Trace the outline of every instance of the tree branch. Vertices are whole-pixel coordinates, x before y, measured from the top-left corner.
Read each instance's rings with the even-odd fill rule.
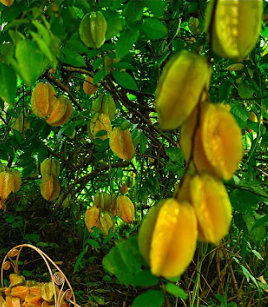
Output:
[[[69,88],[67,87],[59,81],[54,78],[54,77],[50,75],[48,71],[45,74],[46,79],[51,82],[53,83],[62,90],[68,93],[69,98],[71,99],[73,103],[77,106],[80,111],[83,111],[83,109],[74,97],[70,92]]]
[[[67,195],[71,193],[72,195],[73,196],[82,190],[83,190],[87,183],[96,176],[103,171],[104,171],[108,170],[112,168],[125,167],[129,166],[131,163],[131,161],[124,161],[120,162],[117,162],[113,164],[104,164],[90,173],[78,179],[73,183],[70,185],[61,198],[57,203],[56,207],[55,208],[55,214],[59,210],[64,200],[66,199]],[[77,184],[81,184],[80,185],[72,194],[72,192]]]

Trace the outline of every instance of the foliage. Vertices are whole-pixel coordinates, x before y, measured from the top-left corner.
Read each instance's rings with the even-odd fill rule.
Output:
[[[16,0],[9,8],[0,2],[0,157],[2,165],[19,171],[22,175],[22,184],[19,191],[8,196],[1,217],[0,257],[4,255],[14,244],[29,243],[38,246],[59,263],[73,285],[80,305],[89,301],[92,306],[106,304],[122,307],[123,301],[132,306],[231,306],[265,306],[267,298],[267,266],[268,188],[267,183],[268,101],[266,93],[267,71],[268,8],[265,1],[262,27],[256,47],[244,60],[238,63],[213,54],[204,31],[206,0],[192,1],[88,0]],[[155,108],[157,82],[167,62],[183,50],[199,54],[211,59],[212,67],[209,95],[211,102],[227,103],[242,132],[244,155],[234,176],[224,183],[231,200],[233,219],[229,235],[215,247],[204,243],[199,243],[192,263],[180,278],[170,280],[152,275],[138,248],[137,233],[140,225],[149,210],[157,201],[171,197],[188,167],[179,143],[181,128],[162,132]],[[97,227],[87,230],[84,220],[86,210],[92,207],[95,195],[102,193],[118,196],[125,193],[135,206],[135,216],[132,224],[127,224],[115,216],[107,236]],[[72,103],[73,113],[67,122],[57,127],[48,125],[46,118],[39,118],[32,112],[31,99],[33,90],[39,82],[48,82],[55,88],[56,98],[63,97]],[[47,158],[56,158],[60,165],[60,196],[52,201],[45,200],[40,193],[41,176],[39,172],[40,164]],[[94,43],[95,49],[81,41],[79,29],[83,16],[100,11],[107,24],[105,39]],[[113,129],[130,131],[135,153],[131,160],[124,160],[111,150],[108,138]],[[39,262],[27,264],[26,260],[20,264],[24,276],[42,280],[44,276]],[[107,95],[115,103],[116,113],[101,103]],[[188,74],[188,84],[195,77]],[[120,149],[124,141],[116,145]]]

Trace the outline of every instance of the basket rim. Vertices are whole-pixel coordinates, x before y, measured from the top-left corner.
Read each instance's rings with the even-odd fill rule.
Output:
[[[60,307],[62,303],[63,299],[70,303],[76,307],[81,307],[76,302],[75,294],[71,285],[69,281],[63,272],[58,266],[47,254],[37,247],[33,245],[29,244],[21,244],[14,247],[8,251],[3,260],[1,268],[1,283],[2,289],[4,286],[4,272],[9,270],[12,267],[15,274],[19,275],[18,263],[21,252],[24,248],[29,248],[37,252],[41,257],[45,263],[49,272],[51,280],[53,286],[54,296],[54,301],[55,307]],[[64,290],[64,286],[67,284],[68,289]],[[59,292],[56,291],[56,286],[59,286]],[[53,268],[57,270],[54,274],[52,271]]]

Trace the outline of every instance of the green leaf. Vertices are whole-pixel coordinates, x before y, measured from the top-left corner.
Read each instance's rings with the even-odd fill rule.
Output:
[[[156,1],[148,0],[147,1],[143,1],[144,6],[148,7],[153,14],[156,18],[160,17],[164,14],[165,10],[165,7],[167,3],[166,1],[160,0]]]
[[[6,142],[5,142],[0,145],[2,150],[4,151],[9,155],[13,157],[15,156],[15,152],[13,147],[9,144]]]
[[[172,46],[175,50],[177,52],[181,51],[184,47],[184,41],[180,39],[176,39],[172,41]],[[169,57],[170,52],[167,52],[166,58],[168,55]]]
[[[43,161],[46,157],[48,153],[48,151],[45,145],[41,144],[39,144],[38,149],[38,159],[39,161]]]
[[[14,98],[16,97],[17,85],[17,79],[16,74],[12,68],[6,64],[1,62],[0,67],[0,81],[1,79],[0,86],[0,96],[2,100],[7,102],[8,104],[13,105]]]
[[[139,140],[140,146],[140,152],[143,153],[145,152],[147,146],[148,140],[146,136],[142,133],[141,132]]]
[[[144,261],[139,251],[137,235],[135,236],[130,237],[125,241],[124,241],[117,245],[118,249],[120,252],[121,257],[124,263],[130,271],[134,274],[140,270],[142,264],[144,264]]]
[[[24,237],[24,239],[30,241],[34,242],[38,242],[40,240],[40,236],[38,234],[34,234],[34,233],[32,234],[26,234]]]
[[[81,42],[79,37],[77,33],[73,35],[72,36],[70,40],[66,42],[65,47],[70,49],[79,53],[86,53],[88,52],[88,48]]]
[[[77,67],[85,67],[86,65],[84,58],[78,53],[70,49],[66,48],[63,51],[63,55],[61,58],[62,61],[65,62],[70,65]]]
[[[146,264],[145,263],[139,251],[138,246],[138,240],[137,235],[130,237],[126,240],[119,243],[116,247],[112,248],[110,252],[103,258],[103,266],[106,270],[112,274],[116,275],[119,280],[126,285],[134,284],[134,279],[137,274],[139,274],[141,266]]]
[[[252,226],[251,230],[253,230],[261,226],[262,226],[268,222],[268,214],[265,215],[265,216],[256,221],[256,223]]]
[[[91,11],[91,6],[88,0],[79,0],[77,1],[76,1],[75,5],[76,7],[81,9],[85,14]]]
[[[93,80],[93,85],[94,85],[102,80],[110,73],[106,71],[101,69],[102,70],[100,70],[94,75]]]
[[[111,10],[106,10],[108,11],[103,11],[103,14],[107,22],[107,30],[105,35],[106,39],[106,40],[110,40],[113,37],[117,36],[124,28],[124,20],[115,12]],[[114,0],[113,2],[115,2]]]
[[[148,18],[144,20],[143,31],[149,40],[150,39],[160,39],[166,37],[166,36],[168,32],[166,26],[157,19],[152,18]]]
[[[32,86],[39,76],[43,59],[43,56],[38,47],[33,41],[26,39],[21,41],[17,44],[15,53],[16,55],[17,63],[12,62],[13,68],[15,64],[16,65],[17,65],[18,70],[23,80],[28,86]]]
[[[132,307],[159,307],[163,306],[164,302],[164,295],[162,291],[158,290],[149,290],[144,293],[135,298],[135,299],[133,302]]]
[[[258,251],[254,250],[252,250],[252,253],[260,260],[264,260],[264,259]]]
[[[138,273],[138,274],[134,276],[133,281],[133,286],[144,286],[142,287],[149,286],[153,286],[157,284],[159,280],[159,279],[150,272],[150,270],[144,270],[139,272]]]
[[[93,247],[96,248],[100,248],[100,246],[98,242],[92,239],[90,239],[86,242],[89,244]]]
[[[126,30],[120,34],[120,37],[116,45],[116,58],[119,59],[120,59],[130,52],[129,51],[133,46],[133,45],[137,40],[139,36],[139,31],[136,31]]]
[[[93,65],[93,69],[94,71],[101,67],[103,64],[103,58],[99,58],[95,60]]]
[[[232,113],[238,117],[245,123],[247,122],[249,115],[247,110],[239,103],[238,103],[234,105],[233,105],[231,109],[231,113]]]
[[[0,159],[6,160],[7,161],[9,157],[8,156],[6,152],[2,149],[0,147]]]
[[[30,21],[27,19],[15,19],[17,20],[13,20],[13,21],[8,23],[4,28],[3,30],[6,31],[14,27],[18,27],[24,24],[28,24]]]
[[[170,160],[174,162],[177,162],[177,164],[182,165],[184,162],[184,157],[182,151],[177,147],[171,147],[166,149],[166,152]]]
[[[40,50],[47,58],[52,64],[54,60],[55,60],[50,50],[50,49],[47,44],[44,40],[40,38],[38,34],[32,31],[29,31],[32,36],[34,40],[37,44],[38,45]],[[53,66],[55,66],[54,64]]]
[[[247,99],[252,98],[254,93],[255,93],[255,91],[254,87],[253,87],[245,82],[243,82],[241,81],[238,86],[238,93],[241,98]]]
[[[46,44],[49,45],[51,41],[50,35],[48,31],[45,26],[40,23],[41,22],[36,21],[32,21],[32,23],[37,29],[39,33],[40,34],[41,34]]]
[[[82,251],[77,258],[76,262],[74,266],[74,273],[77,271],[86,252],[87,251]]]
[[[135,66],[134,68],[130,63],[126,62],[125,62],[119,61],[121,62],[114,63],[113,62],[112,67],[116,68],[120,70],[120,69],[124,69],[135,70]]]
[[[127,19],[132,22],[138,21],[141,20],[143,13],[143,3],[139,0],[132,0],[128,2],[125,8],[124,14],[126,18]]]
[[[127,72],[123,72],[115,71],[113,73],[113,77],[114,77],[116,82],[121,86],[127,88],[127,89],[138,90],[138,88],[135,81],[134,80]]]
[[[22,177],[25,178],[30,176],[34,174],[35,174],[37,168],[36,164],[32,164],[25,166],[23,169],[22,173]]]
[[[22,271],[23,275],[23,276],[27,277],[31,277],[29,276],[33,275],[33,271],[24,270]]]
[[[233,207],[239,212],[251,212],[255,209],[257,205],[260,200],[260,198],[256,195],[248,191],[241,190],[237,189],[235,189],[230,195],[230,199]]]
[[[21,133],[15,129],[13,129],[13,133],[15,138],[18,142],[19,144],[23,144],[24,143],[24,139]]]
[[[120,281],[121,282],[128,286],[132,283],[133,277],[132,278],[132,273],[124,263],[121,257],[121,255],[117,247],[113,247],[110,251],[103,259],[102,263],[104,268],[110,273],[115,275]]]
[[[219,103],[220,102],[227,100],[229,100],[228,99],[230,95],[233,90],[233,84],[228,80],[224,80],[224,82],[221,82],[223,83],[219,85],[219,89],[217,93]]]
[[[174,296],[178,298],[180,298],[184,300],[188,299],[187,298],[187,295],[183,289],[182,289],[178,286],[174,284],[170,283],[168,283],[165,287],[166,291],[173,295]]]
[[[181,166],[176,163],[171,162],[167,162],[165,166],[165,169],[169,171],[176,172],[178,172],[181,168]]]
[[[139,20],[139,21],[132,22],[128,20],[126,22],[126,27],[130,29],[129,30],[136,32],[137,31],[141,30],[141,29],[143,26],[143,20]]]
[[[35,165],[35,161],[36,163],[35,159],[28,155],[24,156],[26,157],[23,156],[24,159],[19,159],[22,161],[19,161],[18,166],[19,167],[24,167],[28,165]]]
[[[243,265],[240,265],[242,269],[242,271],[244,275],[246,278],[247,282],[251,281],[249,280],[253,281],[253,282],[255,285],[258,291],[259,295],[260,298],[261,296],[261,291],[256,279],[255,278]]]

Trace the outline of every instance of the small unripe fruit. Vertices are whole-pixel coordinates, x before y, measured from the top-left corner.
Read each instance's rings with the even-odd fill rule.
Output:
[[[107,28],[107,23],[103,15],[100,11],[96,11],[98,12],[92,12],[85,15],[82,20],[79,27],[79,31],[80,37],[82,41],[87,47],[91,47],[95,49],[99,48],[104,44],[105,40],[105,36]]]
[[[116,111],[116,108],[115,103],[111,95],[106,94],[99,97],[93,102],[92,107],[92,111],[102,113],[104,113],[108,115],[111,121],[114,119]]]
[[[113,221],[114,221],[113,217],[110,212],[105,211],[100,214],[100,219],[101,229],[103,233],[107,236],[110,228],[113,226]]]
[[[116,128],[111,132],[110,139],[110,146],[112,151],[120,158],[126,160],[131,160],[135,154],[135,150],[130,131],[126,129],[127,130],[123,130],[120,128]]]
[[[60,173],[60,165],[58,161],[54,158],[48,158],[44,160],[43,161],[40,165],[40,172],[42,176],[48,175],[52,175],[56,177],[58,177]]]

